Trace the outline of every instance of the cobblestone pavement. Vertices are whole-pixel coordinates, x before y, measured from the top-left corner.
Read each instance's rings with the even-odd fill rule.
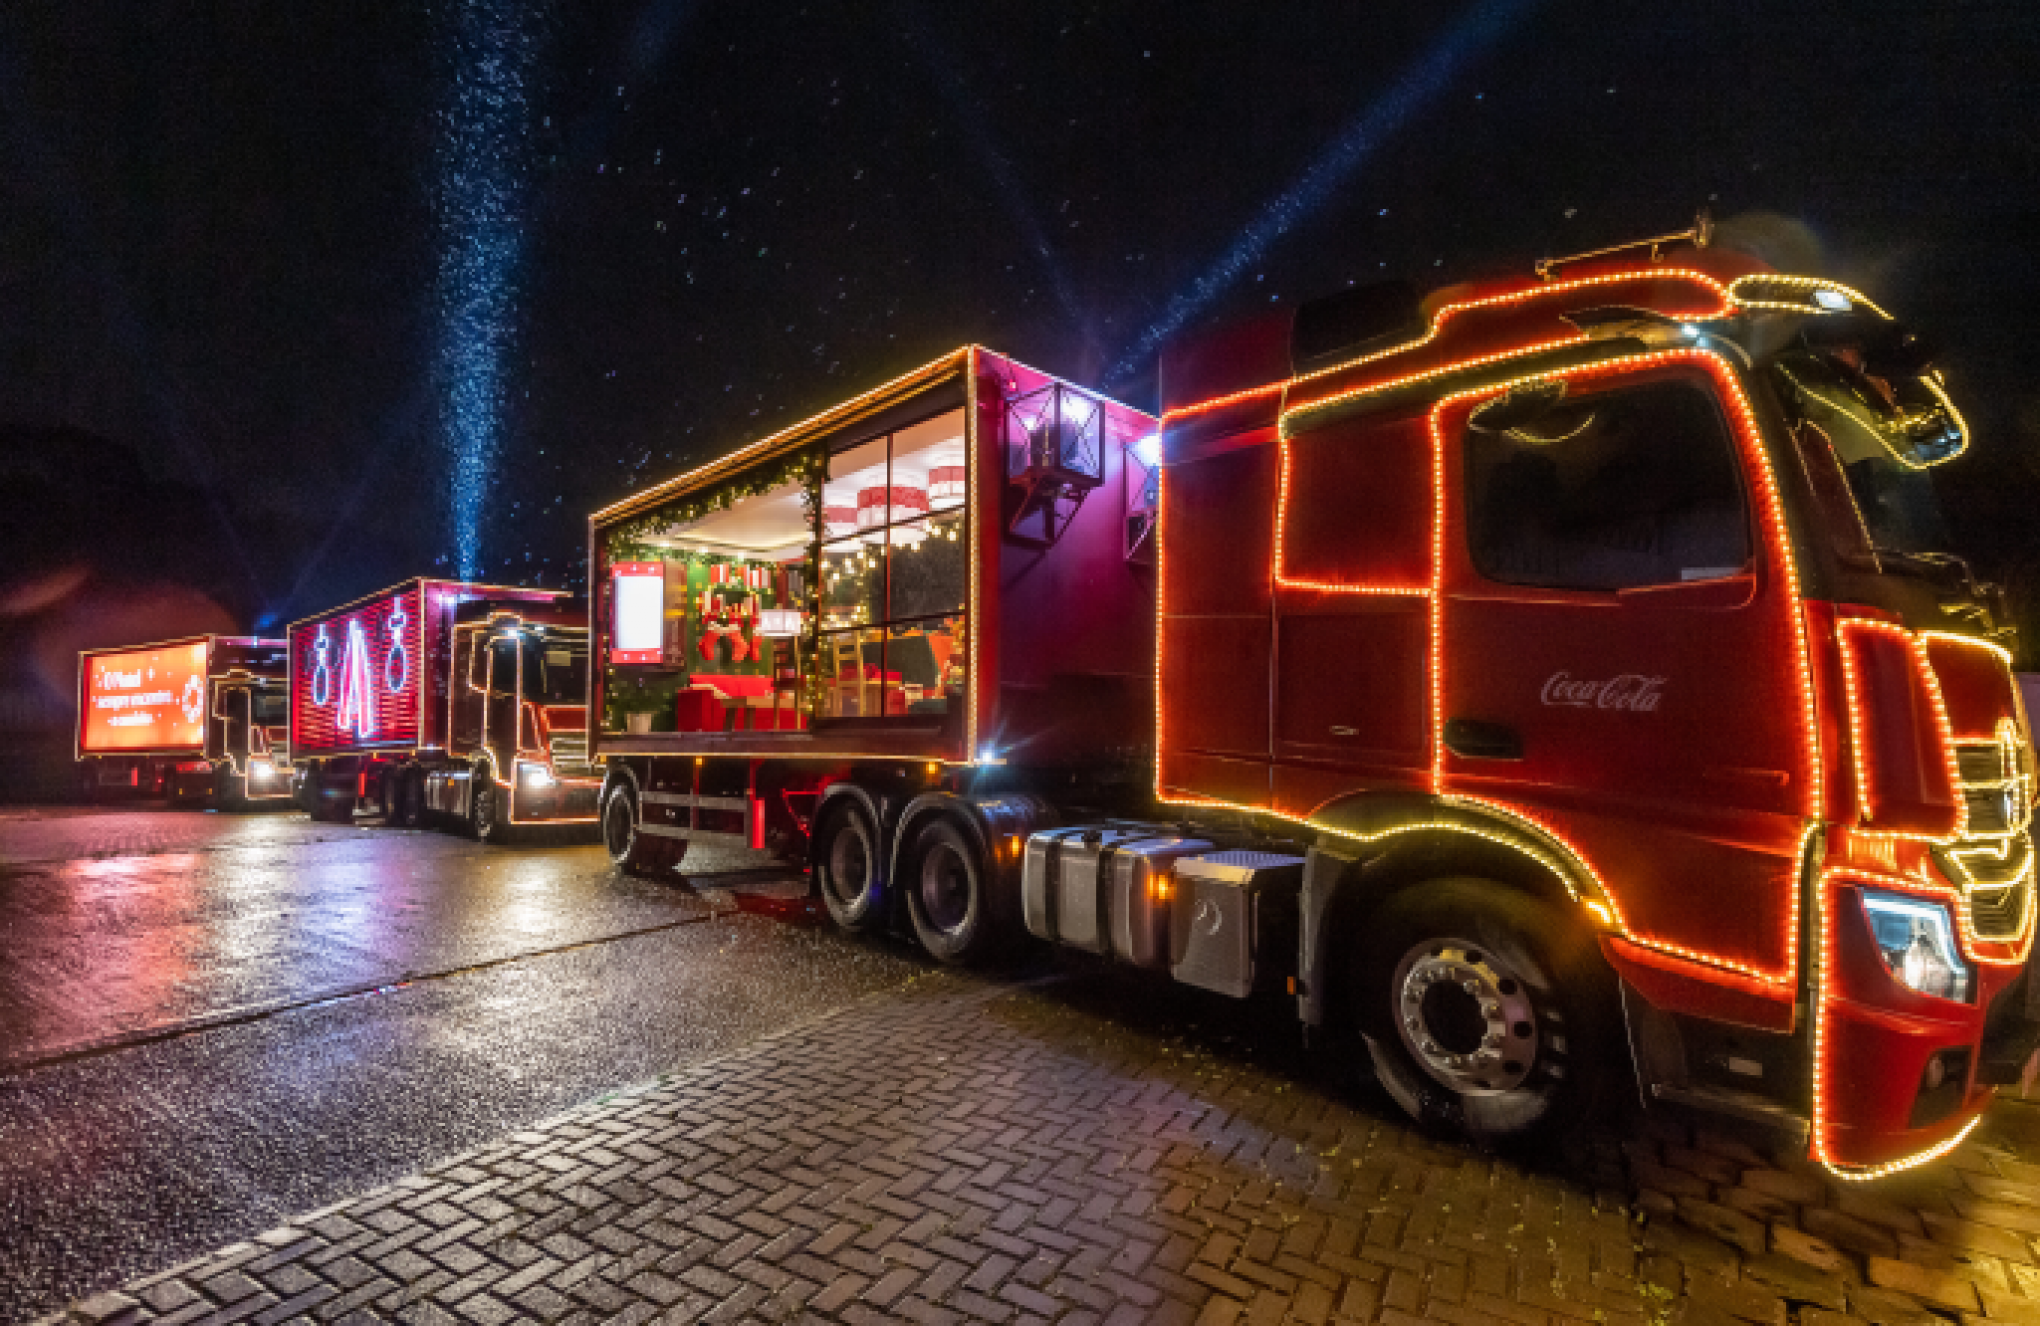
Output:
[[[1671,1323],[2040,1322],[2040,1162],[2040,1110],[2008,1100],[1948,1163],[1871,1189],[1832,1185],[1754,1142],[1660,1115],[1537,1165],[1486,1157],[1414,1134],[1381,1097],[1344,1083],[1323,1058],[1268,1048],[1274,1017],[1067,960],[1027,983],[940,972],[619,1097],[602,1100],[203,1258],[72,1306],[81,1320],[502,1322],[513,1319],[594,1321],[1239,1322]]]

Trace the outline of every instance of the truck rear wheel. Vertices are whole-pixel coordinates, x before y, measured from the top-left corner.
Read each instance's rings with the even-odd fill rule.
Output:
[[[1362,959],[1360,1023],[1380,1082],[1399,1105],[1420,1122],[1445,1127],[1483,1142],[1508,1142],[1546,1134],[1589,1120],[1598,1102],[1613,1053],[1607,984],[1590,933],[1532,897],[1481,879],[1449,879],[1412,887],[1389,901],[1375,919]]]
[[[999,938],[985,887],[986,867],[970,837],[952,821],[939,818],[921,830],[915,840],[906,878],[908,910],[918,939],[930,955],[943,962],[963,964],[984,958],[995,946]]]
[[[619,781],[604,802],[601,818],[601,828],[603,843],[613,864],[626,874],[642,876],[649,873],[642,848],[643,839],[638,829],[637,796],[628,781]]]
[[[883,921],[885,879],[879,835],[868,814],[859,805],[846,801],[829,810],[816,844],[816,876],[825,905],[834,922],[846,932],[859,933],[876,929]]]

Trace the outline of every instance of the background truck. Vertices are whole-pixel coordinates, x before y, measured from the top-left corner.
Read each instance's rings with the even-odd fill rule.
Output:
[[[1024,931],[1232,996],[1284,992],[1314,1038],[1364,1049],[1379,1080],[1412,1115],[1494,1139],[1530,1134],[1589,1112],[1628,1066],[1646,1102],[1680,1101],[1790,1128],[1839,1176],[1868,1179],[1943,1154],[1974,1126],[1993,1088],[2031,1070],[2040,1002],[2032,981],[2034,756],[1996,595],[1946,549],[1929,473],[1965,450],[1968,433],[1923,343],[1858,292],[1709,247],[1705,223],[1691,231],[1424,296],[1398,283],[1356,289],[1164,354],[1164,423],[969,348],[591,518],[594,752],[605,764],[604,841],[626,868],[646,868],[693,840],[747,842],[804,858],[830,914],[847,930],[906,923],[937,958],[965,961]]]
[[[363,804],[379,810],[390,824],[416,824],[435,812],[457,817],[485,840],[502,836],[516,823],[592,819],[596,781],[577,776],[586,650],[584,615],[563,592],[418,579],[290,625],[291,756],[300,768],[296,794],[313,818],[349,820]]]
[[[207,635],[141,646],[84,651],[80,653],[76,748],[82,791],[89,800],[117,791],[203,802],[226,810],[288,801],[291,781],[285,755],[288,709],[284,640]]]

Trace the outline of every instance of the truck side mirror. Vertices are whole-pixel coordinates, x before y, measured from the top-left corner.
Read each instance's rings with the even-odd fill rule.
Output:
[[[1566,388],[1564,382],[1541,380],[1518,385],[1472,411],[1467,422],[1473,430],[1490,433],[1504,433],[1523,428],[1542,418],[1556,407],[1564,397]]]

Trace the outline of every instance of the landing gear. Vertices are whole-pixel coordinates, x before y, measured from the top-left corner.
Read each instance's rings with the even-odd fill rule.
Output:
[[[1487,880],[1451,879],[1415,886],[1387,902],[1373,925],[1359,972],[1360,1022],[1378,1078],[1411,1116],[1491,1143],[1551,1132],[1589,1119],[1602,1094],[1612,1023],[1606,972],[1599,965],[1591,934],[1532,897]]]

